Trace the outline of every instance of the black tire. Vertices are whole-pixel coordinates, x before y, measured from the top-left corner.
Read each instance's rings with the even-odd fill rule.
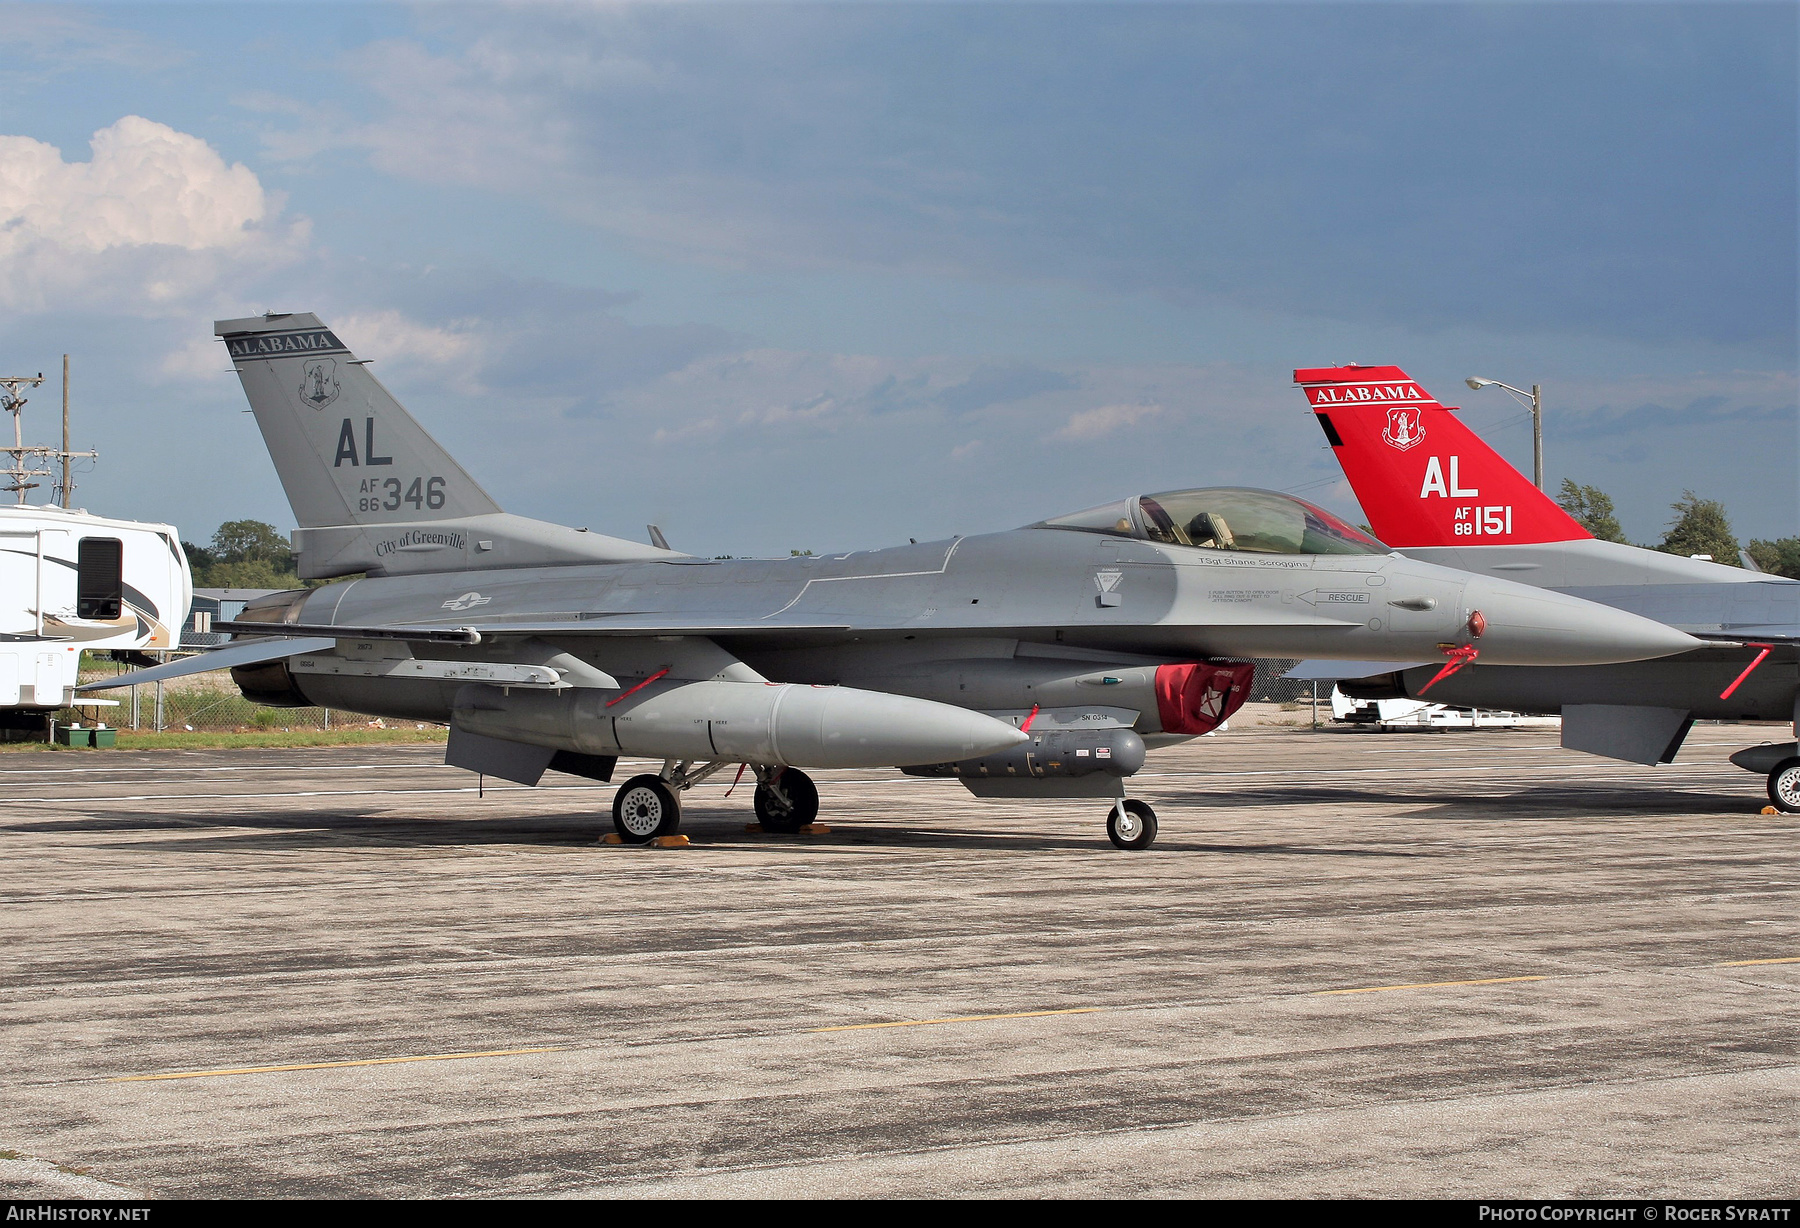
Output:
[[[613,802],[613,819],[616,831],[622,841],[628,844],[646,844],[658,837],[675,835],[680,822],[680,805],[678,795],[658,776],[646,774],[630,778],[619,787]]]
[[[1769,774],[1767,788],[1768,795],[1773,805],[1780,811],[1786,813],[1800,813],[1800,757],[1783,760]]]
[[[1158,823],[1154,810],[1147,804],[1137,799],[1128,799],[1117,805],[1107,815],[1107,833],[1110,841],[1118,848],[1124,850],[1141,850],[1149,848],[1155,841],[1158,831]]]
[[[773,779],[774,788],[760,783],[754,791],[753,805],[760,824],[769,832],[793,833],[815,821],[819,810],[819,795],[816,785],[808,775],[797,769],[787,768],[780,771]],[[786,797],[785,801],[775,793],[777,788]]]

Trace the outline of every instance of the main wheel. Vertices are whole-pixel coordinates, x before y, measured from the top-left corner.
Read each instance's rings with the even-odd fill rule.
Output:
[[[759,784],[754,792],[753,803],[756,814],[764,829],[775,832],[792,833],[816,820],[819,808],[819,797],[816,785],[804,772],[790,767],[778,772],[768,784]]]
[[[1800,813],[1800,758],[1790,758],[1778,764],[1769,774],[1767,788],[1769,798],[1778,810],[1787,813]]]
[[[622,841],[629,844],[646,844],[656,837],[674,835],[679,828],[680,808],[677,794],[658,776],[645,774],[628,779],[616,792],[613,804],[613,819],[616,830]]]
[[[1110,840],[1117,848],[1128,850],[1141,850],[1150,847],[1156,838],[1158,831],[1157,819],[1154,810],[1147,804],[1137,799],[1128,799],[1116,804],[1108,814],[1107,833]]]

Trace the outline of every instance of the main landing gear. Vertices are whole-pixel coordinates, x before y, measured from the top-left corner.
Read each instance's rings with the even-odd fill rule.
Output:
[[[756,771],[758,783],[753,794],[754,811],[765,830],[778,833],[793,833],[810,824],[817,818],[820,802],[816,785],[806,773],[794,768],[758,767]]]
[[[678,833],[681,815],[681,794],[731,764],[721,760],[703,763],[669,760],[660,773],[634,776],[619,787],[613,802],[613,823],[620,843],[640,845]],[[795,768],[751,765],[757,781],[753,797],[755,812],[764,829],[772,832],[793,833],[814,822],[820,807],[817,787],[807,774]]]
[[[676,835],[680,821],[679,795],[659,776],[647,774],[629,778],[615,794],[612,810],[615,829],[622,842],[629,844],[646,844],[655,838]]]
[[[1114,804],[1107,817],[1107,834],[1113,845],[1123,850],[1141,850],[1152,846],[1159,831],[1155,811],[1145,802],[1135,799],[1121,799]]]

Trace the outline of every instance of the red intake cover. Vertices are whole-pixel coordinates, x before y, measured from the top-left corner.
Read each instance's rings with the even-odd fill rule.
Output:
[[[1205,663],[1159,665],[1155,674],[1155,688],[1162,730],[1169,733],[1198,735],[1210,732],[1237,711],[1248,698],[1254,664],[1249,662],[1230,662],[1221,664]]]
[[[1591,537],[1587,531],[1423,389],[1398,366],[1346,367],[1295,370],[1295,381],[1302,386],[1377,538],[1395,548],[1558,542]]]

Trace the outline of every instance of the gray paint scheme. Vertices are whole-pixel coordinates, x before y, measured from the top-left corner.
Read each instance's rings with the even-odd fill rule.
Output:
[[[1693,719],[1686,710],[1644,706],[1585,704],[1565,704],[1562,711],[1562,744],[1567,748],[1646,765],[1672,762],[1693,723]]]
[[[1408,548],[1407,555],[1480,573],[1520,580],[1656,620],[1707,640],[1771,644],[1767,658],[1726,698],[1723,693],[1762,650],[1752,647],[1717,649],[1632,664],[1548,671],[1519,668],[1471,669],[1436,685],[1428,695],[1432,700],[1466,706],[1564,715],[1564,746],[1631,762],[1666,762],[1673,749],[1658,744],[1661,719],[1633,712],[1679,712],[1687,719],[1790,721],[1800,734],[1800,581],[1622,544],[1587,539],[1545,544]],[[1407,670],[1396,688],[1412,696],[1432,675],[1426,670]],[[1575,726],[1569,716],[1576,707],[1585,709]]]
[[[1106,531],[1041,526],[872,551],[774,560],[710,560],[504,514],[314,316],[303,313],[218,322],[298,518],[302,574],[319,577],[366,569],[368,578],[261,599],[233,625],[334,640],[338,656],[355,656],[358,636],[400,642],[414,660],[552,666],[559,681],[539,687],[471,686],[459,679],[287,671],[281,683],[301,701],[388,716],[445,721],[468,732],[452,760],[480,770],[529,776],[541,754],[483,753],[481,738],[596,756],[623,750],[681,761],[714,755],[761,765],[915,764],[1004,749],[1025,740],[1018,727],[1034,709],[1066,727],[1131,725],[1153,745],[1165,740],[1154,689],[1159,664],[1214,658],[1321,656],[1406,663],[1441,658],[1443,645],[1469,641],[1471,614],[1483,613],[1483,660],[1535,665],[1643,659],[1696,648],[1696,641],[1659,623],[1506,580],[1476,577],[1365,546],[1366,553],[1252,552],[1156,542],[1135,499],[1126,520]],[[281,656],[254,668],[258,694],[276,695]]]

